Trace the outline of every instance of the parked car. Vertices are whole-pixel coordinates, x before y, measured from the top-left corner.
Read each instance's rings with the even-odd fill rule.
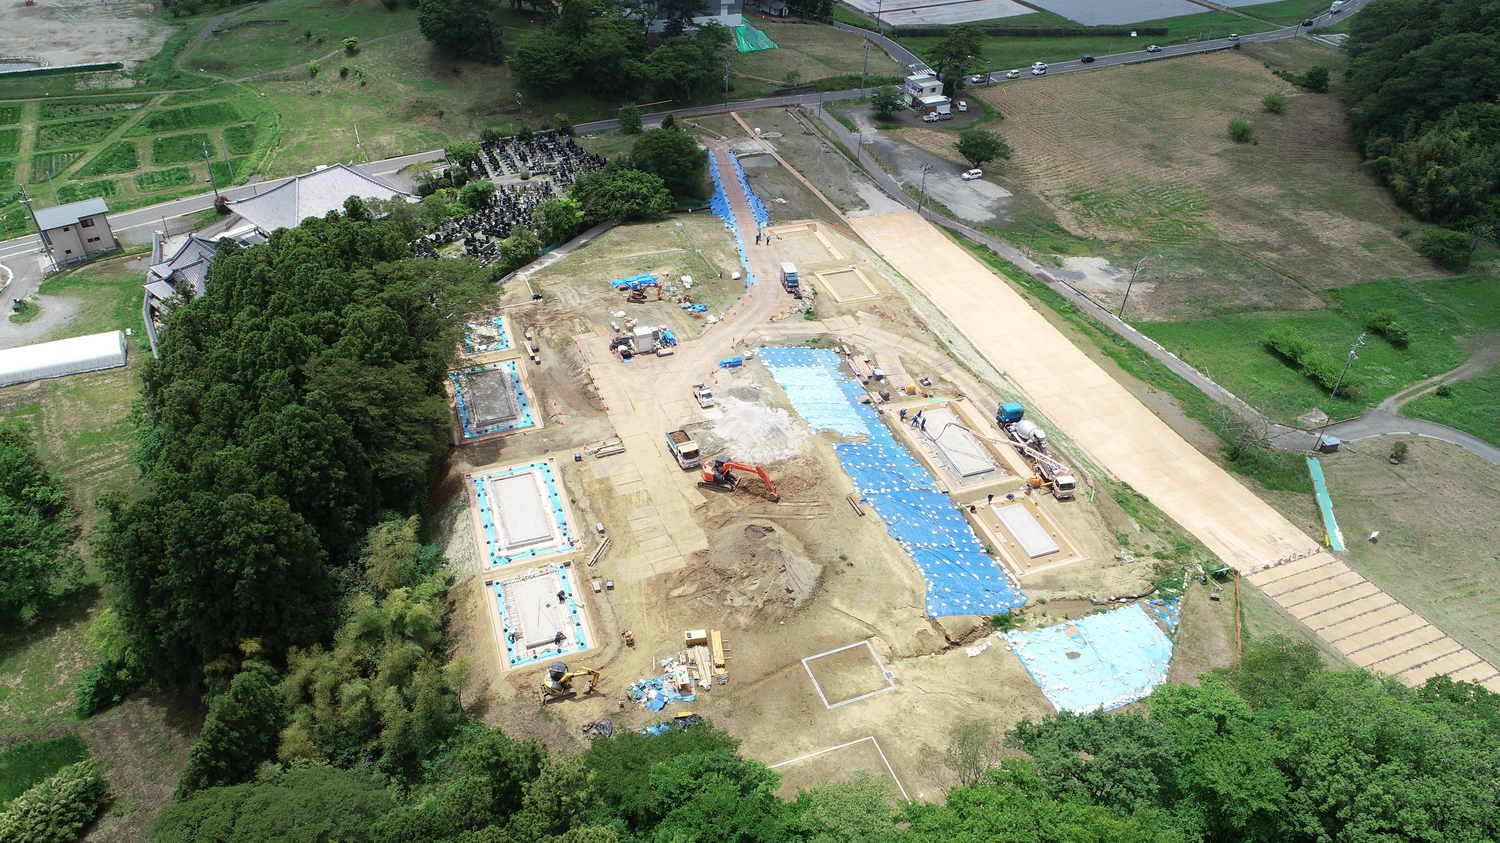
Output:
[[[1045,70],[1049,66],[1043,62],[1038,61],[1033,63],[1032,68]]]
[[[985,80],[985,75],[974,75],[968,78],[969,84],[982,84]]]
[[[1046,67],[1035,67],[1031,69],[1032,76],[1038,76],[1045,75],[1046,71]]]
[[[1020,69],[1014,69],[1006,72],[1006,79],[1013,79],[1018,78],[1021,74]]]
[[[925,122],[936,122],[940,119],[938,115],[934,112],[932,113],[927,113],[922,116],[922,120]]]
[[[1236,42],[1240,40],[1240,36],[1236,33],[1232,33],[1228,36],[1228,40]]]
[[[962,100],[957,101],[957,107],[958,111],[965,114],[968,110],[967,102]]]
[[[951,111],[946,113],[940,112],[936,115],[939,120],[949,120],[953,119],[953,115]]]
[[[1154,53],[1161,52],[1162,48],[1156,45],[1151,45],[1146,48],[1146,52],[1150,53]]]
[[[1314,25],[1314,19],[1305,19],[1302,23],[1302,27],[1310,27]]]
[[[974,180],[982,178],[983,174],[980,169],[971,169],[961,174],[961,180]]]
[[[1095,58],[1090,55],[1086,55],[1081,58],[1081,63],[1086,64],[1095,62]]]

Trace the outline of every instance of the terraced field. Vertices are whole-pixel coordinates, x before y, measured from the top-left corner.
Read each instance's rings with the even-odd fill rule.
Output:
[[[1310,46],[1278,43],[1134,67],[1106,68],[988,89],[974,95],[1006,113],[1006,121],[994,125],[1014,147],[1014,158],[997,168],[1006,184],[1065,228],[1087,239],[1131,244],[1138,254],[1205,241],[1221,241],[1222,252],[1260,263],[1312,290],[1376,278],[1431,275],[1431,266],[1400,238],[1401,215],[1384,191],[1362,172],[1359,157],[1347,139],[1344,109],[1336,92],[1322,95],[1290,90],[1265,64],[1303,68],[1310,62],[1337,63],[1337,54]],[[1257,125],[1256,144],[1234,144],[1227,135],[1227,123],[1240,116]],[[1161,310],[1142,300],[1147,313],[1173,317],[1166,305],[1192,298],[1191,290],[1158,290]],[[1284,115],[1266,113],[1259,100],[1271,91],[1289,91],[1293,103]]]
[[[205,90],[166,94],[60,96],[49,100],[0,105],[0,216],[0,236],[13,236],[31,230],[30,219],[19,202],[19,185],[26,183],[39,208],[92,197],[106,197],[115,212],[197,193],[210,176],[210,164],[203,159],[206,144],[218,186],[245,182],[262,167],[279,135],[276,115],[258,94],[240,86],[220,85]]]

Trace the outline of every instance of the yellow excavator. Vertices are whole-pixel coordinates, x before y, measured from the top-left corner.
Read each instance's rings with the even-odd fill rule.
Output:
[[[553,699],[559,699],[574,695],[585,695],[593,691],[602,679],[601,673],[595,669],[586,668],[576,671],[570,671],[564,662],[555,662],[550,666],[545,680],[540,684],[541,700],[543,704]],[[573,687],[573,680],[586,676],[590,677],[581,690]]]

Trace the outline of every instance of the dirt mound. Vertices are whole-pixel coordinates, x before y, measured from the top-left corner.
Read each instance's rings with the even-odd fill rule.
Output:
[[[710,539],[710,550],[698,553],[696,564],[675,573],[669,594],[682,610],[694,613],[723,626],[741,629],[786,617],[806,602],[816,590],[822,579],[821,567],[809,559],[799,540],[771,523],[760,521],[736,521],[716,531]]]

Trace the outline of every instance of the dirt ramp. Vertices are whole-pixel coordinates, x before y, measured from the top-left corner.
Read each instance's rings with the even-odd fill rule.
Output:
[[[809,559],[802,545],[795,537],[769,522],[758,520],[735,520],[711,534],[709,550],[699,554],[696,564],[674,573],[669,596],[681,610],[694,613],[725,627],[741,629],[786,617],[809,600],[822,581],[822,568]]]

